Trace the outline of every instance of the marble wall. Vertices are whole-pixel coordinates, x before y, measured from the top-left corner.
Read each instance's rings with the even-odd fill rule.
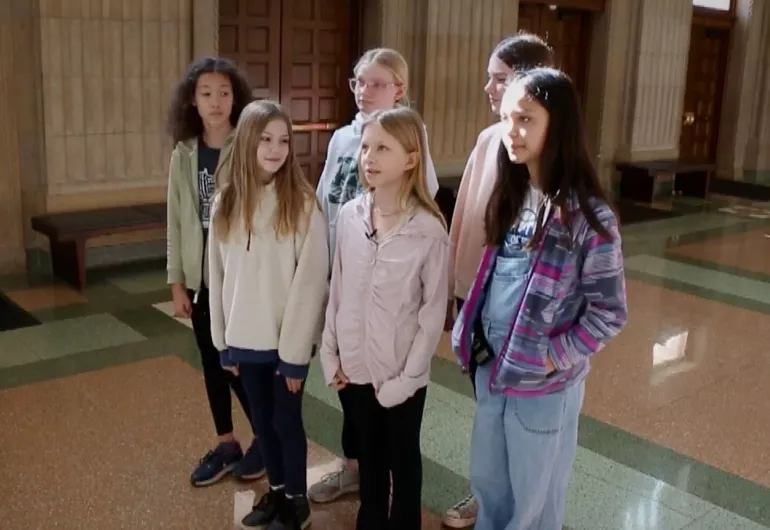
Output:
[[[42,83],[48,210],[68,209],[96,204],[109,205],[163,197],[171,145],[165,130],[165,117],[173,87],[191,57],[192,31],[191,0],[40,0],[39,17],[42,64]]]

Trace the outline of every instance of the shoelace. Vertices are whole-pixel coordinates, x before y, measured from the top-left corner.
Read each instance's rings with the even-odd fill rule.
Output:
[[[472,505],[474,500],[474,496],[471,494],[464,499],[457,503],[453,508],[454,510],[458,510],[459,511]]]
[[[345,470],[339,470],[327,474],[321,477],[321,483],[332,485],[335,481],[341,483],[341,477]]]

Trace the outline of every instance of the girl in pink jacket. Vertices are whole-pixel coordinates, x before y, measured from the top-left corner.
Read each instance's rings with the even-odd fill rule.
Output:
[[[360,505],[357,522],[357,530],[401,529],[417,530],[421,529],[421,474],[420,433],[431,362],[443,329],[448,288],[448,236],[443,216],[428,190],[424,178],[427,149],[422,121],[417,113],[404,107],[375,113],[364,124],[359,162],[361,174],[365,174],[364,193],[344,205],[339,214],[329,298],[320,356],[326,382],[338,391],[359,429]],[[393,491],[389,508],[391,474]]]

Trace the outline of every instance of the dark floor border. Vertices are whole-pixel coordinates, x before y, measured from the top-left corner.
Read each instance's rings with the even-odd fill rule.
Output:
[[[717,194],[726,195],[743,198],[756,201],[770,201],[770,186],[766,186],[759,184],[744,181],[715,177],[710,180],[709,192]]]

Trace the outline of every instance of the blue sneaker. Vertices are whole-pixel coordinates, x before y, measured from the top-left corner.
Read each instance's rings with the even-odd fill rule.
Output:
[[[243,453],[239,442],[231,442],[229,443],[221,443],[213,450],[208,452],[200,461],[199,465],[191,475],[191,484],[196,487],[202,487],[212,485],[218,482],[233,471],[238,463],[243,459]]]
[[[253,481],[262,478],[266,473],[264,462],[256,439],[255,438],[243,457],[233,470],[233,476],[238,479],[244,481]]]

